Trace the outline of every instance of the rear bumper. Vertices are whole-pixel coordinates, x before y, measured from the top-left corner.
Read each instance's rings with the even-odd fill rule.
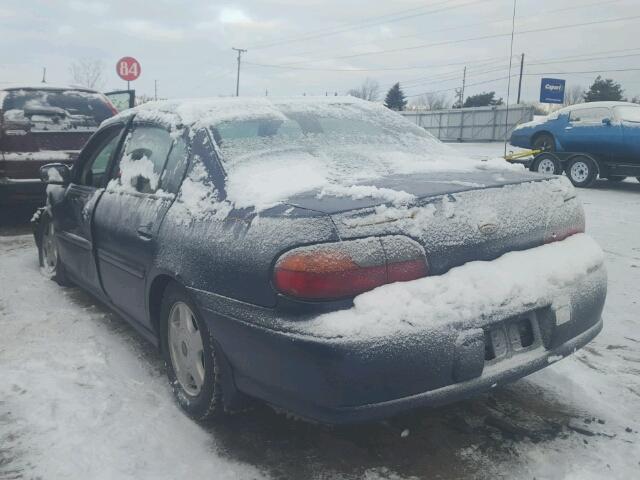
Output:
[[[603,327],[601,316],[606,296],[606,271],[602,264],[562,293],[571,300],[560,310],[550,305],[507,317],[476,318],[461,324],[446,324],[431,328],[421,328],[406,334],[374,338],[346,337],[325,338],[303,334],[295,327],[287,329],[285,325],[294,325],[300,318],[273,317],[267,311],[236,302],[227,305],[217,296],[197,290],[192,291],[209,326],[230,364],[235,385],[238,390],[305,418],[333,424],[361,422],[388,417],[413,408],[438,405],[469,397],[537,371],[582,347],[597,335]],[[524,314],[532,326],[534,339],[527,348],[512,343],[503,355],[493,359],[487,357],[487,350],[492,348],[491,332],[500,329],[506,332]]]

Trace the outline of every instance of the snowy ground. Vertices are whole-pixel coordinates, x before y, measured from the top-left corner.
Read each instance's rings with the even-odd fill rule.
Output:
[[[600,181],[593,189],[579,191],[587,213],[588,231],[605,249],[610,280],[604,330],[586,349],[523,380],[471,400],[436,409],[424,409],[384,422],[346,428],[331,428],[290,420],[262,406],[204,429],[185,417],[174,403],[158,355],[126,323],[76,288],[63,289],[39,275],[35,247],[25,227],[0,230],[0,478],[86,479],[263,478],[327,479],[334,478],[395,479],[422,478],[640,478],[640,463],[640,273],[640,183],[629,180],[618,185]],[[499,155],[502,147],[496,144],[462,144],[455,147],[476,157]]]

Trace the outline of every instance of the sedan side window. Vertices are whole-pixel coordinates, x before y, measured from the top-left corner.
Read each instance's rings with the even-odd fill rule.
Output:
[[[605,118],[611,118],[611,113],[609,109],[602,107],[592,108],[579,109],[575,110],[570,113],[570,122],[578,123],[601,124]]]
[[[164,168],[172,142],[169,132],[164,128],[153,126],[136,126],[133,131],[128,137],[124,152],[114,170],[113,178],[109,183],[110,189],[120,189],[142,193],[154,193],[160,188],[160,177]]]
[[[175,141],[168,158],[161,180],[161,184],[160,188],[170,193],[177,193],[185,173],[187,167],[188,151],[187,145],[184,139],[178,137]]]
[[[105,186],[105,177],[109,162],[113,154],[117,147],[122,128],[116,128],[107,131],[95,150],[91,155],[89,159],[84,165],[81,172],[79,182],[82,185],[92,186],[98,188]]]

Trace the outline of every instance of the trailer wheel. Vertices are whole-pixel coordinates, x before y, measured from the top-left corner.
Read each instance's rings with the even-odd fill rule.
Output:
[[[587,188],[593,185],[597,178],[598,174],[598,168],[596,162],[589,156],[580,154],[570,157],[566,171],[567,175],[574,186],[581,188]]]
[[[562,166],[559,160],[553,155],[549,153],[543,153],[536,156],[530,170],[536,172],[543,174],[552,175],[560,175],[562,172]]]

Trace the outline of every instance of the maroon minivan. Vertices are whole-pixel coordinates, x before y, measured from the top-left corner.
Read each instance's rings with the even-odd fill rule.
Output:
[[[40,182],[39,167],[45,164],[55,162],[72,164],[83,146],[104,120],[118,113],[116,109],[106,96],[94,90],[74,86],[64,87],[42,84],[35,86],[22,86],[0,87],[0,206],[39,202],[44,199],[44,184]]]

